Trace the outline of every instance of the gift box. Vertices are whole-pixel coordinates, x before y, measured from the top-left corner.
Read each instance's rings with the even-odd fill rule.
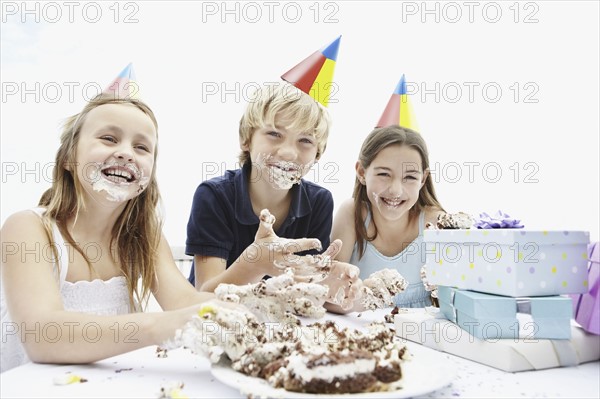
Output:
[[[461,290],[444,286],[438,286],[438,295],[440,310],[446,318],[477,338],[486,340],[504,338],[571,339],[571,332],[572,302],[571,298],[558,296],[523,298],[514,298]]]
[[[579,295],[572,295],[575,318],[578,323],[587,331],[600,336],[600,243],[596,242],[588,245],[589,259],[588,272],[589,292]]]
[[[589,241],[589,233],[573,231],[529,231],[518,229],[465,229],[461,230],[424,230],[425,260],[429,282],[433,284],[513,297],[546,296],[588,292],[587,262],[587,245]]]
[[[506,371],[513,372],[544,369],[567,366],[571,366],[600,359],[600,336],[590,334],[577,326],[571,324],[571,340],[513,339],[483,340],[476,338],[442,316],[438,318],[429,314],[423,309],[406,309],[408,311],[395,315],[396,334],[401,338],[415,342],[439,351],[445,352]]]

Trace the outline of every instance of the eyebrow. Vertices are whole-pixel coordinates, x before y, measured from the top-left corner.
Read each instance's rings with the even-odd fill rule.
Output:
[[[108,131],[116,133],[123,134],[123,130],[119,127],[114,125],[108,125],[101,128],[96,132],[99,133],[103,133]]]
[[[419,170],[415,169],[408,169],[403,171],[404,173],[415,174],[421,174],[423,173]],[[376,166],[375,165],[374,170],[387,171],[393,171],[390,168],[381,166]]]
[[[101,128],[97,131],[97,134],[100,134],[108,132],[112,132],[123,136],[124,132],[119,126],[113,125],[108,125]],[[134,132],[134,138],[139,140],[139,139],[151,142],[152,140],[150,139],[151,135],[145,134],[140,132],[136,132],[135,134]]]

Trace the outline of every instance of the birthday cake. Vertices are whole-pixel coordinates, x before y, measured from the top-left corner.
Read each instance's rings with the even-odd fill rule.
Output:
[[[216,363],[224,359],[228,361],[232,369],[247,375],[264,379],[273,387],[299,392],[325,394],[335,394],[382,391],[397,389],[393,385],[402,378],[401,365],[406,354],[406,348],[395,336],[395,332],[383,323],[372,323],[366,332],[346,328],[340,329],[333,322],[315,323],[306,326],[278,323],[263,323],[256,320],[253,315],[234,309],[206,306],[180,333],[176,339],[178,343],[197,353],[207,355],[212,362]],[[206,327],[211,323],[221,331]]]

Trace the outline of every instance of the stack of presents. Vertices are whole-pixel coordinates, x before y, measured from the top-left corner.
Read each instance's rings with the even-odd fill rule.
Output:
[[[396,331],[401,337],[443,351],[511,372],[569,366],[600,359],[600,287],[599,243],[589,244],[589,233],[572,231],[532,231],[515,228],[430,230],[424,231],[426,266],[428,282],[438,286],[439,310],[400,312],[396,317]]]

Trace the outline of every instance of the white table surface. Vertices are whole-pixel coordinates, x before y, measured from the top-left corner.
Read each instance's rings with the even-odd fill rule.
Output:
[[[181,382],[185,384],[183,393],[189,397],[222,398],[236,398],[245,397],[236,389],[220,383],[211,374],[209,361],[184,349],[171,350],[166,358],[158,358],[155,353],[156,347],[149,347],[87,365],[61,365],[27,364],[0,374],[0,397],[5,398],[25,397],[30,398],[60,398],[75,397],[82,398],[103,397],[159,398],[160,387],[172,382]],[[592,362],[578,366],[517,373],[508,373],[449,354],[437,352],[451,363],[456,371],[456,377],[451,384],[422,397],[447,397],[451,398],[472,397],[555,397],[600,398],[600,362]],[[365,312],[359,318],[355,314],[344,316],[326,315],[339,325],[354,328],[360,328],[373,321],[382,321],[385,311]],[[54,385],[53,378],[70,372],[86,378],[88,382],[62,386]],[[436,351],[411,342],[405,343],[417,356],[420,351]]]

